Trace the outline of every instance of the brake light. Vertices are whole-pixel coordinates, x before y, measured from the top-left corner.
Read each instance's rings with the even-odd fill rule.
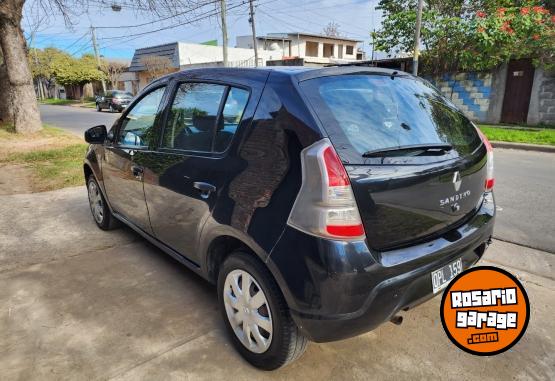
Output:
[[[492,191],[495,183],[494,174],[494,165],[493,152],[493,148],[491,144],[483,132],[476,126],[475,127],[481,139],[487,150],[487,162],[486,166],[487,172],[485,183],[485,191],[487,192]]]
[[[347,240],[354,240],[363,239],[365,235],[364,230],[353,193],[348,175],[339,157],[328,139],[324,139],[303,150],[301,154],[302,170],[302,185],[288,220],[288,224],[300,230],[319,237]]]

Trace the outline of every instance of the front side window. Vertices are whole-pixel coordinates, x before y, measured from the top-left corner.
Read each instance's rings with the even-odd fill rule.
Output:
[[[248,91],[232,88],[222,85],[203,83],[185,83],[180,85],[176,93],[163,135],[162,148],[202,152],[222,152],[228,147],[240,121],[248,99]],[[219,115],[222,99],[227,95],[221,116]]]
[[[153,135],[152,133],[158,111],[166,87],[162,87],[154,90],[146,95],[137,103],[133,107],[128,113],[122,123],[119,134],[118,143],[125,146],[130,146],[143,147],[148,146],[149,141],[149,137]]]

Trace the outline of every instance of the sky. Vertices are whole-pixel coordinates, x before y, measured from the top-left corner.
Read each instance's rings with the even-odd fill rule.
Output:
[[[61,15],[51,14],[46,15],[34,5],[33,0],[27,0],[22,25],[29,44],[35,47],[42,48],[52,46],[62,49],[77,57],[85,53],[93,53],[91,38],[90,27],[95,27],[100,54],[105,57],[131,61],[135,49],[178,41],[199,43],[217,39],[220,46],[222,41],[219,15],[215,15],[219,9],[219,2],[210,0],[202,0],[198,2],[208,4],[193,10],[186,8],[177,9],[173,12],[183,14],[178,17],[169,17],[169,14],[159,15],[138,11],[131,0],[91,0],[87,12],[73,10],[77,14],[70,18],[73,24],[69,28]],[[322,33],[324,27],[331,21],[338,23],[340,33],[345,36],[362,40],[360,46],[371,56],[370,32],[373,28],[379,29],[381,12],[374,9],[379,0],[255,0],[255,23],[257,35],[263,35],[268,33],[291,32]],[[242,35],[251,35],[251,27],[248,21],[249,6],[247,0],[227,0],[227,18],[229,47],[235,46],[235,37]],[[109,4],[116,4],[122,7],[121,12],[114,12]]]

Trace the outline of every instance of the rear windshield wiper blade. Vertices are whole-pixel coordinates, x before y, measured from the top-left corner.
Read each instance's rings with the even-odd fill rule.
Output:
[[[425,151],[423,152],[432,151],[437,151],[444,152],[449,151],[453,149],[452,145],[439,143],[437,144],[420,144],[400,146],[381,149],[372,150],[365,152],[362,156],[366,158],[373,157],[379,157],[388,155],[388,154],[406,151]]]

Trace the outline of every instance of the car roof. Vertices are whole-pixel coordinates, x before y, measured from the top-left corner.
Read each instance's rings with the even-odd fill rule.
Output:
[[[410,74],[402,71],[382,68],[352,65],[337,65],[339,66],[319,67],[293,66],[269,66],[253,68],[214,67],[185,69],[178,72],[172,73],[158,79],[154,82],[159,83],[172,78],[176,78],[184,76],[202,77],[207,76],[224,76],[243,77],[251,79],[261,78],[266,78],[268,74],[273,73],[284,76],[290,77],[294,77],[299,81],[319,77],[361,73],[368,74],[410,76]]]

